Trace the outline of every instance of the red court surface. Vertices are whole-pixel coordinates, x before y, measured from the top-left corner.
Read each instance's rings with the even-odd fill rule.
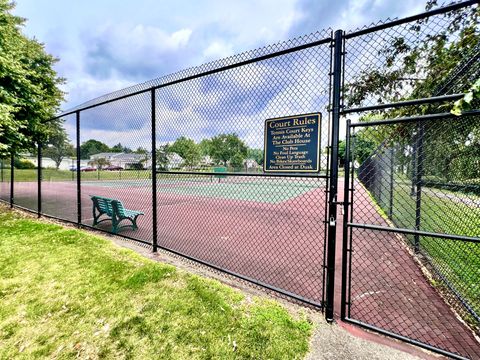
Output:
[[[323,283],[325,190],[323,181],[318,187],[285,201],[270,203],[205,196],[196,196],[159,191],[157,195],[158,242],[161,246],[282,289],[315,302],[321,302]],[[428,281],[407,247],[403,238],[391,233],[366,230],[354,230],[351,287],[351,318],[472,358],[480,358],[480,344],[469,329],[463,324]],[[82,223],[92,225],[92,204],[88,195],[97,195],[121,199],[127,208],[144,211],[146,215],[140,218],[138,231],[126,230],[123,234],[149,242],[152,238],[151,188],[141,187],[102,187],[89,183],[82,186]],[[42,209],[45,213],[76,222],[76,190],[74,182],[44,182],[42,186]],[[32,183],[15,183],[15,198],[21,205],[36,204]],[[337,251],[337,298],[336,310],[339,314],[341,261],[342,219],[339,215]],[[357,205],[369,221],[389,226],[368,200]],[[370,199],[361,185],[356,184],[356,199]],[[101,227],[108,230],[110,226],[108,222]],[[338,189],[344,189],[341,181]]]

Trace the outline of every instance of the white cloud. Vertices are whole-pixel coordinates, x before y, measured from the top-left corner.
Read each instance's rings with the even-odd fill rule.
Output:
[[[216,59],[224,58],[230,56],[234,54],[233,50],[233,46],[222,41],[214,40],[203,52],[203,54],[204,58],[213,60]]]

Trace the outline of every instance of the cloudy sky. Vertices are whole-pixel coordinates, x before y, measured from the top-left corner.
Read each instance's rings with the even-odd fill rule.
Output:
[[[326,28],[335,28],[351,29],[390,17],[403,17],[423,10],[424,0],[339,0],[335,2],[324,0],[216,0],[202,1],[180,0],[172,1],[150,0],[122,1],[115,0],[79,1],[49,0],[19,0],[14,13],[28,19],[24,32],[44,43],[48,52],[61,59],[56,68],[59,74],[68,80],[64,88],[68,94],[63,109],[67,109],[98,96],[141,82],[220,58]]]
[[[115,0],[79,1],[51,0],[19,0],[14,13],[28,19],[24,32],[44,43],[48,52],[61,59],[56,66],[57,73],[67,80],[63,90],[68,94],[61,110],[67,110],[99,96],[212,61],[329,28],[350,30],[391,18],[399,18],[415,14],[424,10],[424,0],[246,0],[172,1],[150,0],[122,1]],[[180,136],[186,136],[197,141],[222,133],[237,133],[249,147],[263,148],[264,121],[268,118],[315,112],[321,112],[324,120],[328,118],[330,47],[326,44],[321,46],[260,62],[157,90],[157,144],[171,143]],[[151,139],[150,100],[148,93],[81,112],[81,142],[94,138],[112,146],[118,142],[135,149],[140,146],[149,148]],[[71,141],[75,141],[75,115],[65,117],[65,125]],[[321,148],[326,148],[329,135],[328,121],[322,121]],[[360,53],[351,55],[360,64],[349,64],[358,70],[362,67],[362,52],[367,43],[359,47]],[[316,34],[307,41],[324,39],[325,35]],[[341,123],[341,135],[346,126]]]

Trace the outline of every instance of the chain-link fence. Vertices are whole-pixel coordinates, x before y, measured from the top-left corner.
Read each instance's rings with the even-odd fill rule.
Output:
[[[96,99],[62,115],[63,129],[34,152],[15,159],[13,203],[39,213],[119,235],[187,257],[315,306],[323,308],[326,217],[330,130],[330,86],[332,51],[332,32],[327,30],[211,63]],[[311,174],[293,173],[263,173],[265,119],[307,113],[319,113],[321,117],[319,136],[319,172]],[[9,163],[9,167],[2,167],[4,178],[0,193],[4,200],[10,201]]]
[[[326,319],[333,319],[336,268],[341,264],[336,254],[337,205],[344,205],[341,315],[342,319],[450,356],[478,358],[480,238],[480,170],[478,104],[472,103],[473,110],[457,118],[448,113],[454,100],[459,100],[479,74],[479,52],[478,7],[475,1],[466,1],[405,19],[383,22],[353,31],[323,31],[216,61],[94,99],[60,115],[62,129],[31,153],[17,154],[10,159],[0,159],[0,199],[38,213],[121,236],[186,257],[317,307],[326,307]],[[308,174],[297,172],[265,173],[265,120],[315,113],[320,119],[318,150],[319,171]],[[348,124],[345,142],[338,144],[344,130],[339,117],[354,119]],[[345,165],[345,176],[338,172],[337,161]],[[337,185],[343,185],[344,195],[337,194]]]

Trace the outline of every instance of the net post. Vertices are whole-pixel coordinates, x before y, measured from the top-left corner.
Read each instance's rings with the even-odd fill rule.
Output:
[[[421,211],[422,181],[423,171],[424,151],[423,147],[424,135],[424,126],[425,126],[423,122],[419,122],[417,128],[418,128],[416,142],[416,147],[417,153],[415,178],[416,188],[416,205],[415,228],[418,232],[421,227]],[[414,249],[415,253],[418,253],[420,249],[420,237],[417,233],[414,236]]]
[[[394,191],[394,182],[395,160],[395,155],[396,155],[394,146],[392,145],[390,149],[390,164],[389,191],[389,201],[388,214],[388,218],[393,221],[393,203],[394,199],[393,195]]]

